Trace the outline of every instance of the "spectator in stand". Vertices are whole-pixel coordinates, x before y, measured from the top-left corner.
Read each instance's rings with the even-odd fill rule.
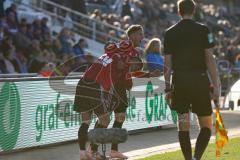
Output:
[[[49,52],[53,52],[52,47],[52,42],[53,44],[52,39],[52,37],[48,35],[45,36],[46,39],[41,42],[41,49],[44,50],[48,50]]]
[[[41,29],[42,35],[44,40],[48,39],[47,38],[50,34],[50,29],[47,25],[48,21],[48,19],[49,18],[46,17],[42,18],[41,23]]]
[[[25,50],[30,46],[31,42],[32,41],[28,38],[27,33],[27,26],[24,24],[20,24],[19,28],[18,29],[19,31],[13,36],[13,40],[14,44],[16,47],[16,48]]]
[[[8,14],[13,14],[13,16],[15,20],[17,25],[18,25],[18,21],[17,10],[17,5],[13,3],[12,3],[10,7],[6,9],[6,11],[5,12],[7,17],[10,15]]]
[[[44,37],[42,33],[42,29],[41,20],[40,19],[36,19],[33,23],[32,26],[33,24],[33,38],[39,40],[40,41],[44,40]]]
[[[6,21],[7,23],[7,28],[10,33],[15,34],[18,32],[18,25],[17,20],[13,12],[9,12],[7,15]]]
[[[94,11],[90,16],[90,18],[94,19],[101,20],[101,11],[99,9],[95,9]]]
[[[110,30],[108,36],[108,41],[115,41],[115,37],[118,37],[115,30]]]
[[[10,46],[10,45],[4,42],[3,42],[2,46],[1,46],[3,54],[3,60],[5,64],[7,72],[8,73],[20,73],[20,68],[17,62],[17,61],[14,56],[14,46]]]
[[[122,18],[122,22],[123,26],[127,24],[130,25],[134,24],[133,23],[133,22],[130,16],[127,15]]]
[[[36,49],[35,56],[31,58],[29,62],[28,69],[30,73],[39,73],[42,69],[48,62],[46,55],[47,54],[42,51],[38,51],[38,49],[39,47],[40,49],[39,44],[40,46],[39,41],[36,40],[34,45],[37,45],[33,47],[37,48]]]
[[[68,55],[73,53],[73,51],[71,43],[71,34],[68,28],[63,28],[60,32],[58,38],[60,42],[62,47],[61,51],[63,54],[67,54]]]
[[[87,48],[88,45],[87,44],[86,40],[82,38],[78,41],[78,43],[74,45],[73,49],[75,56],[80,57],[84,55],[85,55],[85,53],[84,49]]]
[[[144,6],[143,2],[142,2],[139,0],[133,0],[132,7],[132,14],[135,21],[137,21],[142,17],[143,13],[142,7]]]
[[[28,22],[27,24],[27,19],[26,18],[22,18],[20,21],[19,25],[26,25],[27,27]]]
[[[132,19],[133,17],[131,10],[130,1],[128,0],[124,0],[124,3],[123,3],[121,16],[123,17],[126,16],[126,15],[131,17]]]
[[[53,52],[55,53],[57,58],[60,58],[63,53],[62,52],[61,53],[62,49],[61,43],[59,39],[54,39],[56,40],[53,40],[52,44],[52,48],[51,46]]]
[[[33,34],[33,26],[31,24],[27,24],[27,33],[26,34],[30,40],[33,40],[34,39]]]
[[[15,57],[19,67],[20,73],[28,73],[27,59],[26,58],[24,55],[23,51],[19,49],[17,50],[16,51]]]
[[[32,39],[32,42],[28,50],[26,55],[24,56],[29,60],[27,61],[32,61],[32,59],[33,59],[39,55],[41,55],[42,49],[41,51],[40,44],[39,40],[34,39],[33,41]]]

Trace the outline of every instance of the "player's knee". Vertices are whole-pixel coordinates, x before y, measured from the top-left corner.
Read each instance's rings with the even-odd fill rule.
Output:
[[[190,122],[179,122],[178,125],[178,130],[181,131],[189,131],[190,129]]]
[[[212,124],[206,123],[207,124],[203,124],[199,127],[202,128],[209,128],[207,129],[212,130]]]
[[[115,116],[115,121],[123,123],[125,121],[126,117],[126,113],[125,112],[123,113],[116,113]]]
[[[99,124],[100,124],[105,127],[107,128],[110,122],[110,116],[109,115],[105,116],[107,115],[99,117]]]
[[[213,126],[212,123],[212,117],[211,116],[207,116],[205,117],[198,117],[198,121],[199,121],[200,128],[209,128],[211,130]]]
[[[179,131],[189,131],[190,127],[190,120],[189,113],[186,113],[182,114],[178,114],[178,127]]]
[[[87,125],[90,125],[91,123],[91,121],[89,120],[84,120],[81,122]]]

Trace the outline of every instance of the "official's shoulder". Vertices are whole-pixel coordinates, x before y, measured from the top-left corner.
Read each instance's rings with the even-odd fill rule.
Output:
[[[177,24],[175,24],[165,30],[165,33],[173,31],[176,27]]]
[[[208,27],[204,24],[199,22],[195,22],[198,27],[205,30],[208,30]]]

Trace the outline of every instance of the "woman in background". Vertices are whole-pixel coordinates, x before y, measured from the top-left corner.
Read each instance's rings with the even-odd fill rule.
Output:
[[[153,70],[156,74],[156,70],[159,74],[160,77],[160,73],[163,72],[163,66],[164,66],[163,62],[163,58],[161,54],[161,42],[159,38],[154,38],[150,40],[147,44],[145,48],[146,59],[147,63],[147,70],[148,68],[149,72],[153,72]]]

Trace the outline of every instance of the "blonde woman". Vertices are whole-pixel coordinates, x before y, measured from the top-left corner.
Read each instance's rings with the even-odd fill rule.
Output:
[[[161,54],[161,42],[159,38],[154,38],[150,40],[147,44],[145,48],[146,59],[147,63],[147,67],[150,72],[154,72],[158,71],[159,73],[160,74],[163,70],[163,58]]]

